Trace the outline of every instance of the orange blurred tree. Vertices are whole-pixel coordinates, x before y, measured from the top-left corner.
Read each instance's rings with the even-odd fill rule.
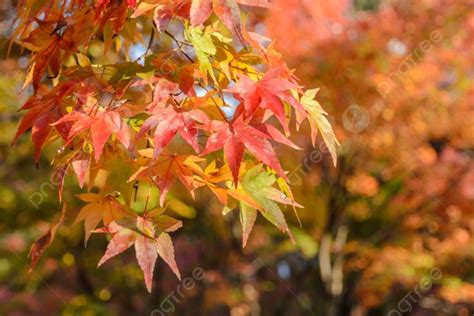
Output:
[[[318,97],[329,111],[342,146],[337,169],[331,170],[323,157],[325,150],[308,152],[295,164],[288,178],[301,185],[295,191],[295,197],[305,205],[315,205],[314,212],[321,213],[309,218],[307,211],[302,217],[304,227],[313,227],[312,235],[319,239],[318,269],[325,293],[325,315],[347,314],[351,311],[367,312],[372,311],[400,313],[396,304],[432,270],[442,273],[424,293],[413,295],[412,310],[464,313],[474,304],[473,268],[474,250],[474,217],[472,212],[474,177],[473,147],[474,89],[474,56],[472,49],[474,30],[473,1],[353,1],[317,1],[279,0],[275,4],[282,9],[269,12],[264,23],[271,37],[277,40],[277,46],[307,85],[321,87]]]

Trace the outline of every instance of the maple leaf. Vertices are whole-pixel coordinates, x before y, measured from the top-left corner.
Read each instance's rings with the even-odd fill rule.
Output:
[[[160,189],[160,205],[163,206],[167,194],[172,183],[177,179],[188,189],[194,198],[195,183],[193,177],[193,168],[189,167],[190,163],[202,162],[204,159],[196,156],[188,155],[181,155],[164,153],[157,159],[152,161],[146,166],[141,167],[130,177],[129,181],[133,181],[137,179],[149,179]],[[149,158],[153,157],[153,155],[149,148],[138,152],[143,156]]]
[[[90,160],[90,155],[88,155],[84,153],[78,153],[73,159],[71,163],[71,164],[76,175],[80,186],[82,188],[84,184],[85,179],[87,172],[89,169],[91,161]]]
[[[42,89],[35,95],[29,98],[20,109],[20,112],[24,110],[28,111],[24,117],[21,120],[16,133],[12,142],[12,146],[27,130],[32,129],[32,137],[35,151],[34,152],[35,161],[38,162],[40,157],[41,150],[52,130],[51,124],[61,118],[62,113],[59,104],[60,100],[67,94],[71,92],[74,88],[76,81],[68,81],[60,84],[50,91],[47,92]],[[66,137],[67,132],[68,132],[64,125],[55,125],[56,130],[61,136]]]
[[[185,0],[164,1],[156,0],[152,0],[145,2],[140,2],[131,17],[131,18],[135,18],[140,16],[144,14],[148,14],[153,10],[153,20],[156,27],[159,32],[165,29],[171,19],[175,16],[183,17],[184,18],[188,15],[190,7],[189,1]]]
[[[152,100],[146,107],[147,112],[153,113],[157,110],[165,108],[168,102],[173,95],[179,94],[179,85],[176,83],[168,80],[164,78],[159,78],[154,76],[153,72],[142,75],[144,78],[139,79],[131,83],[130,87],[134,87],[147,85],[148,86],[153,87],[153,91]],[[155,58],[153,62],[155,62],[157,58]],[[173,69],[168,72],[174,71]],[[164,70],[167,72],[169,70]]]
[[[42,77],[49,67],[52,77],[56,77],[59,72],[61,52],[61,36],[56,32],[60,26],[59,17],[56,17],[57,21],[44,21],[37,19],[35,21],[39,26],[26,38],[22,39],[22,44],[27,47],[36,52],[32,59],[32,61],[27,79],[25,85],[31,81],[35,92],[37,91]]]
[[[153,222],[156,232],[156,234],[160,234],[162,232],[166,232],[168,233],[176,231],[182,227],[182,221],[164,214],[166,208],[158,207],[146,213],[146,218]]]
[[[243,246],[244,248],[254,224],[258,211],[270,222],[283,232],[288,234],[293,243],[294,238],[287,224],[282,211],[278,205],[280,203],[290,205],[297,207],[303,207],[297,203],[282,192],[273,186],[277,181],[274,175],[270,173],[262,171],[262,165],[259,165],[246,172],[240,184],[240,188],[234,189],[230,194],[237,198],[240,202],[240,217],[243,230]]]
[[[245,43],[242,33],[242,27],[240,15],[240,10],[237,3],[252,6],[270,7],[267,0],[236,0],[193,0],[190,11],[190,23],[194,26],[203,24],[210,16],[213,11],[230,31],[234,34],[244,43]]]
[[[35,22],[35,26],[29,34],[18,39],[19,43],[34,52],[29,72],[25,85],[31,82],[36,93],[44,74],[48,73],[48,79],[56,78],[59,74],[63,60],[64,60],[82,44],[84,44],[91,39],[92,26],[91,28],[92,16],[91,12],[87,7],[83,6],[77,9],[75,16],[65,15],[64,10],[54,7],[52,7],[43,13],[41,18],[35,17],[37,14],[31,15],[27,24]],[[24,30],[18,35],[23,35]]]
[[[54,169],[52,174],[51,179],[54,179],[54,183],[56,184],[58,192],[59,200],[61,203],[62,201],[62,195],[64,184],[65,177],[70,166],[67,159],[65,160],[67,161],[62,161],[62,159],[57,159],[56,161],[56,165]]]
[[[158,255],[169,265],[180,281],[181,277],[175,261],[174,254],[174,248],[170,237],[167,231],[160,231],[157,233],[153,223],[149,218],[137,216],[134,228],[130,222],[120,221],[115,221],[104,227],[95,231],[97,233],[111,233],[113,236],[108,245],[105,253],[98,263],[98,268],[111,258],[121,253],[135,245],[135,250],[137,261],[144,274],[145,283],[148,290],[151,294],[152,286],[153,272]]]
[[[207,186],[215,195],[219,200],[219,201],[225,205],[227,204],[227,190],[224,186],[220,186],[217,184],[230,180],[232,176],[227,165],[220,168],[216,167],[216,161],[214,160],[209,164],[208,164],[204,170],[198,164],[194,163],[186,163],[196,174],[194,175],[195,183],[196,188],[203,186]]]
[[[213,121],[208,126],[213,133],[209,138],[205,148],[201,155],[205,155],[223,148],[225,159],[230,168],[235,184],[238,184],[239,171],[245,148],[258,159],[277,172],[281,177],[286,179],[286,175],[282,168],[273,148],[269,140],[273,140],[289,144],[289,141],[282,141],[282,137],[276,133],[277,129],[269,129],[272,131],[268,133],[268,126],[262,125],[252,125],[245,123],[241,116],[231,122]]]
[[[194,76],[195,69],[201,66],[194,63],[192,64],[183,64],[178,60],[173,59],[169,54],[164,54],[155,54],[151,62],[157,71],[159,71],[160,75],[169,80],[173,82],[177,82],[181,91],[188,95],[195,95],[194,86],[195,77]],[[162,91],[158,93],[160,93],[169,89],[164,89],[160,87],[158,91]],[[155,93],[157,91],[159,82],[155,89]]]
[[[242,248],[245,248],[246,245],[249,237],[254,225],[257,218],[257,211],[256,209],[251,207],[246,203],[242,201],[240,203],[240,216],[239,216],[242,228]]]
[[[28,256],[30,260],[29,267],[29,273],[32,272],[41,256],[47,248],[49,248],[53,241],[58,228],[62,224],[64,220],[67,207],[64,202],[61,213],[59,217],[50,227],[47,232],[37,239],[32,245],[29,252]]]
[[[217,81],[212,66],[209,60],[210,57],[215,55],[217,51],[210,33],[203,30],[197,27],[192,27],[187,30],[186,35],[189,40],[193,46],[195,51],[196,56],[199,62],[199,68],[203,75],[209,74],[215,83]]]
[[[113,196],[93,193],[86,193],[77,195],[81,200],[88,203],[80,211],[75,220],[75,224],[84,221],[85,235],[85,246],[87,242],[91,235],[91,234],[101,221],[106,225],[110,224],[111,222],[127,216],[131,217],[135,216],[131,212],[126,210]]]
[[[156,81],[156,85],[154,89],[153,98],[152,102],[147,106],[147,110],[152,113],[154,113],[155,109],[164,108],[166,105],[166,103],[170,98],[172,94],[178,92],[178,84],[162,78],[154,78],[153,82]]]
[[[269,71],[258,81],[254,81],[245,75],[239,74],[239,79],[235,85],[227,90],[227,92],[232,92],[239,98],[243,100],[244,110],[245,117],[252,117],[258,109],[263,108],[269,110],[279,120],[287,135],[289,134],[289,129],[283,101],[289,102],[295,109],[298,116],[298,121],[301,121],[300,116],[305,114],[302,105],[290,94],[289,90],[298,88],[298,85],[286,78],[280,78],[281,68],[276,68]]]
[[[43,103],[38,103],[35,107],[31,108],[27,114],[23,117],[13,142],[17,141],[21,134],[23,134],[27,129],[32,128],[32,136],[34,147],[34,157],[36,162],[39,161],[41,150],[47,138],[51,131],[51,124],[56,121],[61,117],[59,109],[58,110],[54,99],[50,99]],[[22,109],[26,109],[24,106]]]
[[[240,38],[242,38],[241,33],[241,29],[240,10],[237,4],[234,0],[193,0],[192,3],[190,13],[190,21],[193,26],[202,24],[208,19],[211,14],[213,10],[216,14],[221,20],[228,28],[230,30]]]
[[[172,105],[167,107],[161,108],[155,107],[151,115],[143,124],[136,138],[140,138],[150,130],[155,127],[154,138],[154,157],[155,159],[171,141],[177,133],[197,152],[199,152],[198,137],[198,130],[196,122],[204,123],[208,121],[206,114],[199,110],[184,111],[179,109],[175,109]]]
[[[315,146],[316,137],[319,130],[325,143],[329,150],[335,167],[337,163],[337,147],[340,145],[328,120],[326,117],[327,113],[322,108],[319,103],[314,99],[319,89],[313,89],[311,90],[307,90],[301,98],[301,102],[305,109],[309,114],[308,118],[310,123],[311,129],[311,134],[313,146]]]
[[[128,126],[122,119],[119,113],[115,111],[106,111],[99,109],[94,113],[90,115],[84,113],[75,111],[64,116],[52,125],[57,125],[62,123],[71,122],[73,123],[68,135],[68,143],[72,141],[75,137],[85,130],[89,129],[94,149],[94,156],[96,161],[99,160],[106,142],[114,132],[117,138],[127,149],[130,148],[130,135]]]

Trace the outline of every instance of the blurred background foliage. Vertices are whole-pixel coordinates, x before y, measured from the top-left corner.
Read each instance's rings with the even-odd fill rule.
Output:
[[[353,0],[276,0],[274,4],[281,10],[259,10],[249,13],[248,23],[272,39],[307,87],[319,87],[319,101],[328,111],[342,145],[338,167],[334,169],[323,146],[311,148],[307,129],[294,134],[295,142],[306,149],[295,155],[280,147],[279,154],[292,182],[296,200],[306,207],[299,212],[303,226],[299,227],[291,209],[286,211],[297,241],[295,246],[268,223],[258,221],[246,248],[242,251],[239,219],[232,214],[222,216],[219,204],[212,196],[200,195],[195,201],[177,189],[172,209],[186,224],[174,236],[177,261],[184,277],[190,277],[196,268],[204,269],[204,277],[175,297],[172,315],[473,315],[474,311],[474,162],[473,158],[474,78],[474,9],[472,0]],[[27,253],[32,242],[46,230],[60,208],[54,180],[50,175],[49,162],[55,149],[52,145],[47,149],[37,170],[33,161],[31,141],[25,136],[14,148],[10,146],[20,115],[17,110],[29,93],[18,94],[28,62],[26,53],[13,46],[7,59],[8,33],[14,15],[13,2],[2,0],[0,18],[0,213],[0,315],[157,315],[162,301],[183,286],[161,262],[156,266],[154,292],[148,296],[143,285],[142,275],[131,251],[96,270],[96,265],[106,245],[106,239],[93,237],[85,250],[81,225],[71,226],[71,219],[59,229],[55,242],[32,274],[27,274]],[[74,180],[66,183],[64,198],[75,211],[82,205],[73,195],[78,192]],[[417,296],[413,293],[427,277],[430,282]],[[411,293],[410,310],[400,306]]]

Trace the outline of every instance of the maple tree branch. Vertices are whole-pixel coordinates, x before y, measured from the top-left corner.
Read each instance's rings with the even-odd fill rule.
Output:
[[[229,122],[229,121],[226,115],[222,110],[216,101],[213,97],[213,96],[209,94],[209,90],[207,90],[205,86],[200,83],[198,83],[200,87],[206,91],[221,115],[228,124]]]
[[[178,108],[181,107],[181,104],[178,102],[177,101],[170,93],[170,96],[172,100]]]
[[[147,55],[150,50],[154,40],[155,30],[153,27],[151,30],[150,38],[147,46],[146,51],[137,58],[135,59],[135,63],[136,62],[142,58],[146,58]]]
[[[151,30],[150,39],[144,55],[145,55],[146,58],[146,56],[151,48],[151,47],[153,44],[155,32],[155,30],[153,27]]]
[[[229,64],[229,67],[239,70],[243,72],[245,72],[249,74],[253,74],[260,77],[263,77],[263,74],[248,70],[249,69],[243,68],[242,68]]]
[[[168,31],[166,30],[163,32],[170,37],[176,44],[177,45],[179,50],[191,63],[195,63],[193,59],[185,52],[183,51],[181,41],[175,38],[175,36]]]
[[[194,63],[194,61],[187,53],[183,51],[182,46],[182,42],[175,38],[175,36],[168,31],[166,30],[163,32],[170,37],[176,44],[177,45],[179,50],[190,62]],[[212,95],[209,95],[209,96],[217,108],[219,112],[223,118],[226,122],[229,122],[227,117],[218,104],[215,100]],[[198,83],[200,87],[206,91],[208,93],[210,92],[205,88],[203,84],[199,83]]]

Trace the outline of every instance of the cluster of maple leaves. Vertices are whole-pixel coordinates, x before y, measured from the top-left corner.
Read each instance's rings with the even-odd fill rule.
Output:
[[[304,91],[272,45],[265,45],[266,39],[262,36],[246,30],[241,21],[241,12],[238,5],[269,7],[267,0],[168,0],[126,1],[99,0],[45,1],[22,0],[17,9],[18,20],[12,37],[14,41],[32,52],[31,64],[23,87],[32,86],[33,94],[20,110],[26,111],[13,142],[30,129],[35,149],[34,156],[38,163],[43,145],[56,141],[62,144],[53,163],[59,182],[58,189],[61,196],[65,176],[74,172],[81,187],[87,185],[87,192],[78,197],[87,204],[79,211],[76,222],[84,222],[86,243],[92,233],[105,233],[113,236],[99,265],[134,245],[138,263],[144,272],[147,289],[151,291],[154,265],[159,255],[180,278],[174,255],[174,250],[169,233],[182,227],[182,222],[166,214],[167,193],[177,180],[193,195],[198,188],[207,187],[224,206],[224,213],[231,211],[234,203],[239,203],[244,247],[258,213],[292,237],[279,204],[301,207],[293,198],[286,174],[275,152],[274,142],[299,149],[289,138],[291,121],[295,120],[297,129],[306,119],[311,123],[313,144],[319,130],[335,162],[337,141],[321,106],[314,100],[317,90]],[[160,194],[159,206],[151,209],[136,209],[134,191],[145,185],[158,187]],[[115,63],[107,64],[98,58],[91,58],[88,49],[92,42],[101,42],[105,54],[113,49],[121,58]],[[53,239],[57,224],[33,245],[30,253],[33,266]],[[129,55],[136,45],[147,42],[147,49],[139,59],[132,60]],[[153,40],[171,39],[171,46],[154,50]],[[106,180],[97,181],[99,175]]]

